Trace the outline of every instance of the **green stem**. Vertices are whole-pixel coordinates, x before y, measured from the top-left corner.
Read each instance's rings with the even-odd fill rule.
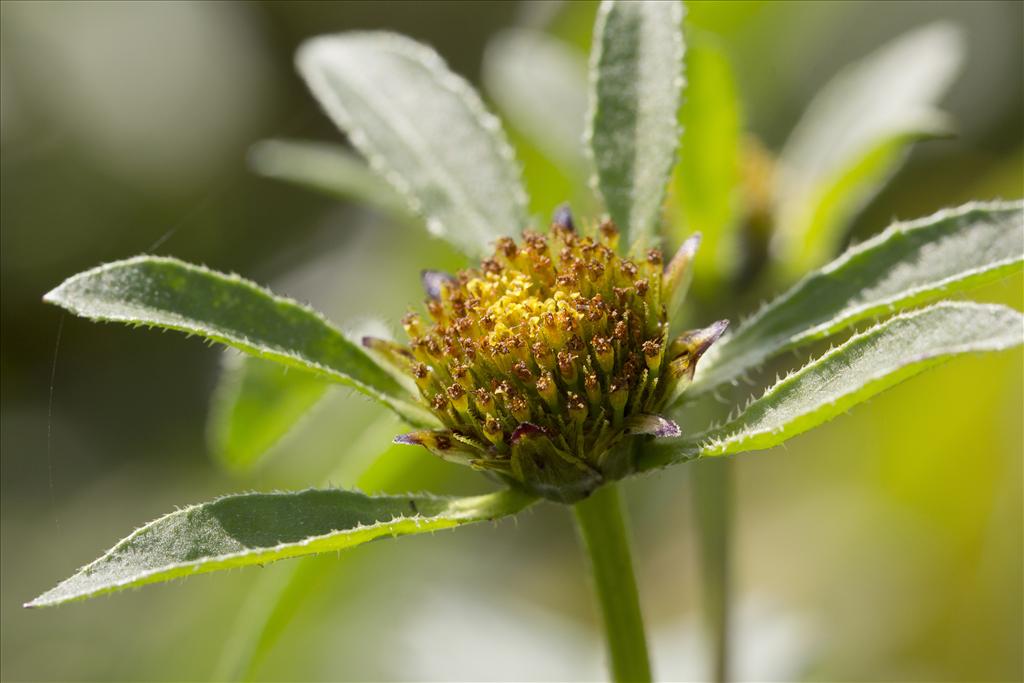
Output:
[[[727,459],[710,459],[696,463],[693,469],[693,497],[700,552],[701,596],[706,631],[710,637],[712,649],[712,680],[716,683],[727,683],[729,676],[730,557],[730,535],[732,527],[733,463]]]
[[[644,682],[652,679],[637,589],[633,571],[629,541],[617,484],[609,484],[575,505],[575,515],[579,532],[590,561],[596,593],[600,604],[613,677],[615,681]]]

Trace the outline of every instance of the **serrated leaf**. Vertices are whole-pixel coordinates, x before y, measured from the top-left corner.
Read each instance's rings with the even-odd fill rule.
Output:
[[[972,203],[911,222],[895,224],[873,238],[853,248],[823,268],[810,274],[738,327],[736,332],[717,343],[703,360],[687,396],[692,397],[738,377],[782,351],[831,335],[855,322],[932,300],[1018,271],[1024,259],[1024,201],[1011,202]]]
[[[518,234],[527,224],[527,202],[513,154],[497,119],[486,110],[478,95],[465,80],[451,72],[434,50],[400,35],[379,32],[358,32],[317,37],[304,42],[296,56],[298,69],[322,107],[381,176],[408,201],[413,211],[425,219],[430,232],[449,241],[474,258],[487,254],[497,236]]]
[[[178,510],[140,528],[94,562],[49,591],[28,603],[28,607],[52,606],[128,588],[212,571],[264,564],[272,561],[345,549],[382,537],[425,533],[512,515],[536,500],[528,494],[510,489],[487,495],[464,498],[443,498],[419,496],[370,496],[357,492],[338,489],[312,489],[300,492],[280,493],[255,493],[235,495]]]
[[[428,426],[436,422],[428,412],[412,402],[410,394],[360,348],[311,308],[269,292],[235,275],[227,275],[167,257],[142,256],[110,263],[71,277],[44,297],[45,301],[56,304],[77,315],[99,321],[122,322],[139,326],[154,326],[195,334],[256,356],[309,371],[336,382],[349,385],[387,405],[411,424]]]
[[[860,333],[776,383],[735,418],[724,425],[670,445],[662,441],[666,449],[654,453],[641,468],[646,469],[698,456],[714,456],[770,448],[842,414],[854,406],[922,371],[956,356],[971,353],[1005,350],[1024,343],[1024,317],[1016,310],[1000,305],[943,302],[924,309],[902,314]]]
[[[940,22],[909,32],[859,62],[844,69],[816,96],[788,140],[780,157],[781,180],[776,197],[779,208],[778,229],[772,243],[772,255],[788,274],[797,274],[826,260],[840,246],[850,219],[869,201],[903,161],[909,143],[924,137],[949,134],[951,123],[935,106],[951,84],[964,57],[963,37],[956,26]]]
[[[677,119],[683,85],[682,72],[684,51],[682,33],[682,5],[677,2],[627,2],[619,0],[605,0],[598,11],[590,63],[591,81],[587,136],[596,171],[594,186],[603,198],[609,214],[622,233],[622,244],[628,248],[635,244],[651,244],[656,236],[665,192],[672,170],[679,135]]]
[[[371,169],[365,160],[341,145],[311,141],[270,139],[253,144],[247,159],[254,171],[263,176],[296,184],[342,199],[362,202],[401,222],[419,222],[409,209],[408,203]]]
[[[208,446],[215,459],[226,469],[236,472],[244,472],[256,466],[265,454],[299,422],[323,397],[330,384],[320,376],[259,358],[231,353],[225,355],[225,360],[212,400],[208,424]]]
[[[584,164],[583,132],[587,101],[586,80],[587,66],[585,56],[572,46],[541,32],[527,29],[506,29],[489,40],[482,67],[483,82],[486,90],[512,127],[525,135],[552,159],[572,169],[580,169]]]
[[[688,37],[686,55],[686,96],[681,111],[682,133],[679,156],[672,183],[674,204],[678,209],[680,219],[675,227],[674,236],[680,242],[695,231],[702,235],[701,267],[694,272],[699,282],[716,282],[728,277],[739,265],[739,197],[742,121],[738,92],[728,55],[708,35],[690,33]]]

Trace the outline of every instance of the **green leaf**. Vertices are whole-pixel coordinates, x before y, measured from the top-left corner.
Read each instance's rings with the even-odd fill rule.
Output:
[[[318,591],[325,575],[329,574],[335,582],[344,581],[351,566],[345,557],[325,563],[322,557],[308,556],[289,563],[275,572],[269,572],[260,577],[241,606],[225,639],[218,664],[211,679],[218,681],[251,680],[260,661],[268,652],[307,600]],[[398,466],[388,457],[397,447],[391,439],[402,428],[390,414],[384,414],[365,428],[346,448],[346,455],[325,479],[328,485],[386,492],[409,488],[405,482],[416,477],[407,476],[408,468],[404,459]],[[380,450],[383,444],[384,449],[373,457],[374,450]]]
[[[77,315],[100,321],[110,321],[178,330],[231,346],[247,353],[312,372],[339,383],[349,385],[389,406],[410,424],[432,424],[436,422],[426,410],[411,402],[412,397],[392,376],[315,311],[290,299],[279,297],[235,275],[226,275],[166,257],[141,256],[107,264],[71,277],[44,297],[45,301],[56,304]]]
[[[405,199],[399,195],[377,174],[369,167],[366,161],[341,145],[311,141],[291,140],[266,140],[252,145],[248,157],[249,165],[260,175],[304,186],[335,197],[364,203],[401,222],[419,222],[411,212]]]
[[[776,197],[779,207],[778,229],[772,243],[773,256],[789,275],[798,274],[828,259],[841,244],[850,220],[876,193],[901,164],[910,143],[921,138],[949,134],[951,126],[947,117],[933,107],[950,86],[964,57],[963,36],[953,24],[937,23],[912,31],[842,71],[815,98],[787,142],[780,157],[781,179]]]
[[[541,32],[525,29],[508,29],[498,34],[488,42],[482,69],[485,88],[512,127],[526,136],[552,159],[573,170],[584,167],[583,127],[586,110],[586,59],[576,48]]]
[[[229,471],[242,472],[252,469],[275,443],[287,434],[321,399],[330,385],[320,376],[254,357],[227,353],[217,387],[213,395],[208,424],[208,445],[216,460]]]
[[[782,351],[830,335],[858,321],[938,298],[1019,271],[1024,255],[1024,201],[1011,202],[972,203],[911,222],[895,224],[873,238],[853,248],[828,265],[810,274],[741,325],[734,334],[718,342],[705,356],[686,395],[692,397],[738,377]]]
[[[469,255],[480,257],[489,252],[493,241],[499,236],[519,233],[527,224],[527,202],[513,154],[497,119],[486,110],[478,95],[464,79],[452,73],[433,50],[407,38],[389,33],[366,32],[322,36],[305,41],[295,58],[300,72],[324,110],[368,160],[372,168],[408,201],[413,211],[424,217],[430,232],[453,243]]]
[[[425,533],[514,514],[536,500],[526,493],[510,489],[487,495],[464,498],[447,498],[416,496],[369,496],[358,492],[338,489],[312,489],[300,492],[240,494],[175,511],[140,528],[102,556],[54,588],[28,603],[27,607],[53,606],[133,587],[212,571],[264,564],[271,561],[345,549],[382,537]]]
[[[688,36],[686,56],[686,98],[681,110],[682,132],[678,163],[673,177],[674,202],[682,218],[675,227],[675,239],[680,242],[694,232],[702,234],[701,267],[694,272],[699,282],[716,282],[728,277],[739,266],[739,200],[742,118],[737,88],[728,57],[711,37],[692,33]]]
[[[624,247],[648,244],[656,237],[665,190],[670,177],[679,136],[677,117],[683,85],[682,5],[677,2],[632,2],[605,0],[601,5],[597,16],[591,59],[591,85],[587,135],[596,170],[594,185],[603,198],[610,216],[620,229]]]
[[[1009,349],[1024,342],[1024,315],[1006,306],[963,302],[943,302],[927,308],[899,315],[858,334],[776,383],[734,419],[721,426],[673,444],[642,465],[644,469],[694,457],[723,455],[770,448],[842,414],[854,406],[922,371],[962,354]]]

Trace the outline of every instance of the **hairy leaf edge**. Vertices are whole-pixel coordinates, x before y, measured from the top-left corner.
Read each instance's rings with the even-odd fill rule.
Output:
[[[778,354],[795,348],[802,344],[822,339],[851,325],[879,313],[892,312],[899,306],[911,306],[940,297],[951,285],[962,285],[957,289],[969,289],[1012,274],[1024,265],[1024,252],[979,268],[970,269],[928,285],[916,287],[899,294],[867,304],[838,310],[840,316],[806,329],[793,337],[784,345],[778,347],[765,354],[749,354],[755,361],[746,365],[743,370],[712,382],[704,381],[699,374],[684,396],[685,399],[691,399],[732,381],[743,372],[764,362]],[[723,342],[740,339],[746,328],[752,327],[776,308],[786,303],[789,296],[799,290],[816,277],[831,274],[851,260],[891,238],[915,229],[921,229],[935,222],[966,215],[974,211],[1009,210],[1015,209],[1024,212],[1024,200],[994,202],[973,202],[957,207],[942,210],[922,218],[894,223],[877,235],[849,249],[830,263],[807,274],[785,292],[766,304],[738,326],[736,333],[727,337]],[[707,376],[714,377],[714,366],[722,356],[717,353],[705,360]],[[718,350],[723,354],[728,352],[728,343],[721,343]]]
[[[182,332],[188,336],[196,335],[244,352],[255,357],[273,361],[308,372],[313,372],[337,383],[352,387],[392,409],[405,421],[418,426],[436,426],[436,421],[428,418],[428,413],[411,401],[415,399],[406,392],[391,394],[373,387],[343,373],[291,351],[262,349],[247,337],[236,341],[223,336],[175,324],[151,323],[121,314],[96,316],[70,297],[63,296],[65,288],[79,281],[114,269],[142,263],[164,263],[183,267],[244,287],[254,293],[272,298],[277,302],[294,306],[315,317],[328,328],[347,340],[343,333],[314,308],[290,298],[280,296],[237,274],[220,272],[201,265],[192,264],[173,257],[140,255],[134,257],[101,265],[70,277],[43,297],[44,302],[59,306],[78,316],[97,322],[117,322],[139,327],[154,327]],[[383,368],[368,354],[363,353],[371,363],[389,377],[387,369]]]
[[[47,601],[46,596],[58,590],[61,584],[23,605],[27,608],[48,607],[79,601],[129,588],[226,569],[237,568],[304,556],[347,549],[389,535],[393,538],[422,532],[442,530],[482,521],[493,521],[516,514],[535,502],[536,496],[514,489],[506,489],[495,493],[465,498],[450,498],[416,495],[418,499],[429,498],[449,501],[450,505],[445,511],[433,516],[398,516],[389,521],[338,530],[325,534],[311,536],[300,541],[246,551],[216,555],[200,561],[172,563],[160,568],[141,572],[128,579],[111,583],[101,588]],[[100,557],[79,570],[68,581],[102,563],[108,556],[167,518],[184,514],[225,499],[249,496],[292,495],[318,489],[306,489],[306,491],[240,494],[219,497],[207,503],[188,506],[162,516],[137,529],[116,544]],[[382,496],[407,501],[413,496]],[[307,549],[322,542],[323,546],[313,550]],[[422,524],[428,524],[430,528],[422,529]]]

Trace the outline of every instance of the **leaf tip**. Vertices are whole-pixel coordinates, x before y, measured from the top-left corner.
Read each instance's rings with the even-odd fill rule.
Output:
[[[43,295],[41,300],[45,303],[53,305],[60,305],[59,293],[60,287],[58,287],[51,290]]]
[[[42,296],[42,301],[45,303],[67,308],[67,288],[74,276],[65,280]]]
[[[27,609],[37,609],[60,604],[61,600],[55,600],[48,597],[54,591],[51,589],[28,601],[22,604],[22,608]]]

